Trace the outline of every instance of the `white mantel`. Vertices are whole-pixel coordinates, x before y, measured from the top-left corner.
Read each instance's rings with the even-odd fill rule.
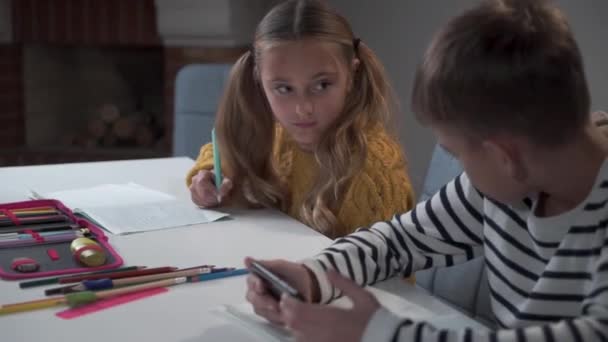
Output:
[[[165,46],[241,46],[251,43],[257,23],[272,6],[280,0],[155,0],[157,15],[157,25],[159,34]]]
[[[11,0],[0,0],[0,43],[8,43],[13,41],[12,33],[12,17],[11,4]]]

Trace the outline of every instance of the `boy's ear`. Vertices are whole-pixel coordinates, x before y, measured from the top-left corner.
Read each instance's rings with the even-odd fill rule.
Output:
[[[507,176],[519,182],[524,182],[528,175],[528,173],[523,160],[521,151],[519,147],[515,142],[504,139],[489,139],[482,142],[482,146],[486,151],[488,156],[494,160]]]

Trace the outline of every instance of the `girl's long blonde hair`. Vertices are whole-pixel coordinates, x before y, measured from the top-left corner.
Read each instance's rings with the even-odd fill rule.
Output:
[[[355,174],[363,168],[367,154],[367,137],[365,133],[374,128],[385,129],[394,110],[392,93],[383,68],[376,56],[367,46],[356,39],[347,21],[320,0],[287,0],[274,7],[257,26],[253,47],[240,57],[232,69],[225,93],[219,107],[216,124],[221,151],[224,173],[233,179],[239,198],[249,205],[275,207],[285,210],[290,206],[288,188],[278,177],[273,152],[275,140],[275,120],[259,80],[257,66],[265,48],[282,42],[309,39],[335,43],[341,47],[342,55],[340,59],[350,68],[351,62],[356,58],[360,61],[358,67],[350,76],[352,86],[346,98],[343,110],[338,118],[328,129],[313,152],[319,165],[319,172],[299,212],[305,223],[331,237],[345,235],[349,227],[343,227],[336,217],[344,194]]]

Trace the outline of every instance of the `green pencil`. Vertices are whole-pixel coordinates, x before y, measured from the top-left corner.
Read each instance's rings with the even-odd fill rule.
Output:
[[[215,128],[211,131],[212,139],[212,147],[213,151],[214,169],[215,183],[218,193],[217,200],[219,205],[221,202],[221,196],[219,193],[222,182],[221,165],[221,160],[220,156],[219,147],[216,137]]]
[[[216,136],[215,129],[212,129],[212,144],[213,150],[214,166],[215,180],[215,184],[218,190],[218,192],[222,182],[221,167],[221,160],[220,156],[219,147]]]
[[[46,285],[54,284],[59,283],[60,278],[75,276],[73,274],[59,277],[46,278],[28,281],[23,282],[19,283],[19,288],[27,288]],[[96,271],[94,272],[78,273],[78,275],[90,275],[108,273],[119,272],[133,270],[143,268],[140,266],[128,266],[109,270]]]

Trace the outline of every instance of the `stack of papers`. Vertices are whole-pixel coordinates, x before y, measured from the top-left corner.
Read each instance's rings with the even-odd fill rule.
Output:
[[[202,209],[191,203],[178,200],[174,196],[133,183],[126,184],[106,184],[92,187],[45,193],[40,193],[34,190],[31,191],[34,198],[57,199],[73,211],[91,219],[113,234],[124,234],[178,227],[215,221],[229,215],[217,211]]]

